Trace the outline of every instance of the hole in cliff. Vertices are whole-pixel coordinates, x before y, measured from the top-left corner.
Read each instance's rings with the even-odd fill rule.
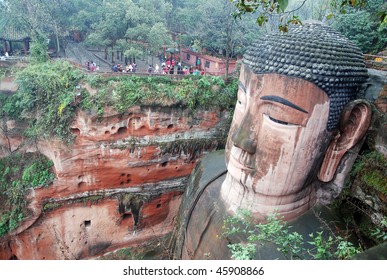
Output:
[[[85,220],[84,223],[85,228],[86,227],[90,227],[91,225],[91,220]]]
[[[105,131],[105,133],[106,135],[110,134],[110,131]]]
[[[158,203],[156,206],[156,208],[160,208],[161,207],[161,203]]]
[[[113,126],[112,125],[111,130],[115,130],[115,126]]]
[[[121,176],[125,176],[126,174],[125,173],[121,173]]]
[[[120,185],[123,185],[125,183],[122,181],[121,180]]]
[[[76,128],[71,128],[71,133],[78,135],[82,134],[81,133],[80,129]]]
[[[160,165],[163,167],[166,167],[168,163],[169,162],[164,162]]]
[[[122,218],[123,220],[130,219],[132,218],[132,214],[130,213],[127,213],[123,214]]]
[[[131,179],[129,179],[125,182],[130,183],[131,181]]]
[[[171,124],[167,126],[167,129],[172,129],[173,128],[173,124]]]
[[[86,184],[86,182],[82,182],[78,183],[78,188],[84,187]]]
[[[125,175],[127,176],[128,179],[131,175],[132,174],[130,174]]]
[[[10,260],[18,260],[17,256],[13,254],[9,259]]]
[[[127,128],[125,127],[121,127],[117,130],[117,134],[121,135],[126,133],[127,132]]]
[[[178,166],[176,166],[175,168],[177,171],[178,167]]]

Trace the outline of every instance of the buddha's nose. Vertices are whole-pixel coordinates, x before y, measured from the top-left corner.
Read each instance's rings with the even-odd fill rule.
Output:
[[[249,118],[244,118],[240,125],[239,126],[232,135],[231,139],[234,145],[250,154],[254,154],[256,151],[256,141],[255,137],[256,137],[255,133],[252,129],[251,122],[247,119]]]

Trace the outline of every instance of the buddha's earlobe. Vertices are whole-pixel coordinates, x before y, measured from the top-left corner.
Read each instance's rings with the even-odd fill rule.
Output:
[[[372,111],[370,104],[364,100],[355,100],[348,104],[343,111],[338,128],[339,130],[333,138],[327,150],[321,167],[318,176],[319,180],[323,182],[328,182],[333,179],[340,162],[345,153],[359,142],[364,136],[370,126]]]

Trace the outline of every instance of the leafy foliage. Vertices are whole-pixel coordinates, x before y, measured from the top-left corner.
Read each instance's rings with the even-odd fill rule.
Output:
[[[136,105],[161,106],[169,106],[173,104],[187,107],[193,110],[200,108],[206,109],[215,107],[222,108],[228,108],[234,105],[237,88],[236,79],[227,84],[221,77],[202,76],[198,77],[190,76],[180,80],[173,80],[167,77],[150,77],[128,76],[105,78],[91,76],[88,82],[98,89],[98,94],[92,95],[85,93],[81,105],[82,109],[91,109],[102,115],[104,106],[113,106],[118,112],[123,113],[130,107]]]
[[[387,176],[386,172],[387,168],[387,161],[384,156],[380,152],[376,151],[371,151],[373,152],[366,153],[359,157],[356,161],[351,176],[358,176],[362,183],[364,185],[369,188],[373,188],[382,193],[387,195]]]
[[[370,0],[362,4],[363,10],[359,11],[355,9],[347,9],[346,12],[338,15],[332,25],[335,28],[347,37],[352,40],[366,53],[375,53],[383,49],[387,46],[387,24],[385,14],[387,11],[387,4],[382,0]],[[384,17],[380,14],[384,12]],[[384,20],[381,19],[382,16]]]
[[[19,222],[23,219],[24,215],[23,209],[26,203],[25,198],[25,194],[28,189],[36,187],[47,186],[54,180],[54,174],[52,170],[53,163],[40,154],[35,154],[28,153],[24,154],[11,154],[10,156],[0,159],[0,197],[4,203],[0,206],[0,237],[9,231],[13,230],[17,227]]]
[[[83,75],[78,71],[73,69],[68,62],[57,61],[53,63],[49,62],[34,64],[30,65],[23,70],[17,73],[17,81],[20,87],[17,93],[9,97],[3,105],[2,111],[12,118],[29,123],[29,128],[25,133],[31,138],[36,138],[41,137],[46,138],[54,136],[66,141],[70,140],[70,124],[74,117],[75,108],[72,104],[75,93],[75,88]]]
[[[267,1],[257,0],[249,1],[239,0],[235,1],[233,0],[229,0],[235,4],[236,10],[234,13],[234,17],[240,18],[247,13],[256,13],[256,21],[260,27],[261,26],[268,22],[270,14],[276,14],[280,16],[280,24],[278,25],[278,29],[283,32],[287,32],[289,24],[301,24],[300,18],[296,15],[291,15],[285,12],[288,6],[289,2],[288,0],[275,0]]]
[[[371,236],[383,242],[387,241],[387,216],[383,217],[380,223],[380,226],[375,228],[371,231]]]
[[[31,63],[43,63],[48,61],[47,48],[48,47],[47,40],[43,35],[37,35],[35,39],[35,40],[32,41],[30,48],[30,55],[31,53],[30,59]]]
[[[314,247],[310,249],[304,246],[305,242],[303,236],[297,232],[291,230],[291,226],[284,222],[278,213],[274,213],[268,216],[266,223],[255,223],[250,211],[241,208],[234,216],[230,216],[224,220],[224,236],[229,237],[237,235],[241,235],[246,236],[246,242],[230,244],[228,246],[232,254],[232,258],[239,260],[245,260],[254,259],[258,247],[269,243],[275,245],[277,251],[281,252],[284,257],[290,259],[304,259],[308,258],[317,259],[348,259],[360,252],[360,248],[356,247],[350,242],[340,237],[325,236],[322,231],[315,233],[310,233],[311,240],[306,242]]]

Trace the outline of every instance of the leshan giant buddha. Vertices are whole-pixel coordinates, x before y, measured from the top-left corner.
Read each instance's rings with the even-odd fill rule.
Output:
[[[327,26],[317,23],[310,23],[291,29],[288,33],[267,35],[250,46],[243,59],[239,81],[238,98],[225,149],[227,172],[223,172],[216,155],[203,160],[192,180],[193,184],[187,189],[181,209],[179,234],[175,252],[178,258],[189,259],[226,259],[230,257],[225,240],[220,239],[224,217],[235,214],[238,208],[248,209],[258,221],[264,222],[269,213],[278,212],[286,220],[293,221],[307,215],[311,208],[319,204],[319,198],[324,197],[324,185],[334,179],[341,160],[344,154],[363,138],[370,124],[371,110],[367,102],[356,99],[358,93],[368,76],[361,51],[351,42]]]

